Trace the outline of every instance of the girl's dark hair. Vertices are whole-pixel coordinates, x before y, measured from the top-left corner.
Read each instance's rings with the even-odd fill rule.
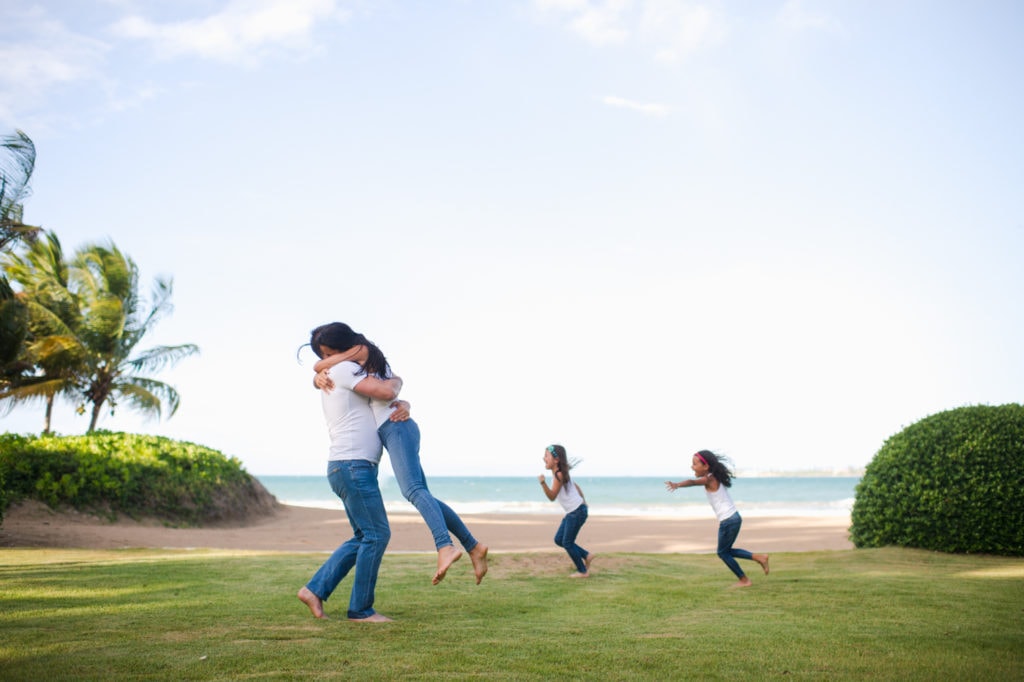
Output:
[[[546,449],[556,460],[557,466],[555,473],[564,486],[570,482],[570,475],[569,471],[574,465],[568,461],[567,453],[564,446],[558,444],[548,445]]]
[[[734,476],[728,465],[732,464],[726,457],[718,455],[708,450],[702,450],[695,453],[706,462],[709,468],[709,473],[717,479],[722,486],[731,487]]]
[[[337,351],[344,352],[357,345],[365,345],[368,350],[368,359],[357,374],[367,374],[387,378],[391,376],[391,369],[382,351],[364,336],[356,332],[347,324],[338,322],[334,322],[319,326],[312,330],[309,344],[313,351],[319,358],[324,358],[320,346],[325,346]]]

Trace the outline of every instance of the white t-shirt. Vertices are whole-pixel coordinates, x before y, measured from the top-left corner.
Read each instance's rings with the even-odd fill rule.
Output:
[[[321,391],[322,407],[330,438],[329,461],[360,459],[378,463],[382,454],[382,445],[377,434],[377,427],[369,399],[354,392],[354,387],[365,378],[365,374],[355,375],[360,368],[359,364],[349,361],[344,361],[331,368],[329,374],[335,385],[335,389],[329,392]]]
[[[712,492],[706,488],[705,490],[709,501],[718,520],[723,521],[734,515],[737,511],[727,487],[719,483],[718,491]]]
[[[392,413],[395,409],[392,405],[395,401],[393,400],[387,400],[371,399],[370,406],[375,419],[376,426],[379,427],[389,420]]]
[[[585,502],[579,491],[575,483],[570,477],[570,481],[566,484],[561,486],[556,496],[556,500],[561,504],[565,513],[573,512]]]
[[[396,409],[391,405],[396,401],[390,400],[371,399],[370,404],[372,410],[375,418],[377,427],[379,427],[388,421],[392,413]],[[385,380],[392,377],[391,373],[389,376],[382,379]],[[365,374],[359,378],[365,377]]]

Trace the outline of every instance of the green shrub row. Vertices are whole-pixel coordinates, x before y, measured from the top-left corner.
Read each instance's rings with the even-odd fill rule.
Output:
[[[154,517],[174,523],[195,524],[243,519],[277,505],[257,480],[245,472],[238,460],[201,445],[155,436],[99,431],[80,436],[30,436],[7,434],[0,436],[0,482],[4,483],[0,497],[0,517],[8,504],[26,498],[39,500],[53,508],[69,507],[114,518],[121,513],[133,518]]]
[[[877,547],[891,545],[960,553],[982,553],[1024,556],[1024,405],[1010,404],[999,406],[968,406],[932,415],[912,425],[887,440],[867,468],[857,487],[852,514],[851,540],[858,547]]]
[[[4,472],[2,466],[0,466],[0,525],[2,525],[5,512],[9,504],[9,498],[6,486]]]

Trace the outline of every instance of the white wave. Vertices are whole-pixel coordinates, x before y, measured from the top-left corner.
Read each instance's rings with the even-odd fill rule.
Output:
[[[742,516],[751,517],[785,516],[808,517],[849,517],[854,500],[850,498],[842,501],[803,503],[782,502],[776,503],[764,502],[737,505]],[[589,516],[625,516],[687,518],[710,518],[712,511],[706,503],[654,504],[590,505]],[[561,508],[551,503],[527,501],[474,501],[453,503],[452,507],[459,514],[533,514],[562,515]],[[344,509],[339,499],[281,499],[285,505],[336,510]],[[415,507],[407,501],[385,501],[385,510],[390,513],[417,513]]]

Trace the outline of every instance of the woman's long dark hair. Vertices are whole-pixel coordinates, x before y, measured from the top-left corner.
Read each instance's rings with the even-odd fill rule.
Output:
[[[707,450],[701,450],[696,454],[706,462],[709,468],[709,472],[718,480],[720,484],[726,487],[731,487],[734,474],[727,465],[732,463],[726,457],[717,455],[711,451]]]
[[[321,349],[321,345],[343,353],[357,345],[367,346],[368,358],[358,375],[364,373],[384,378],[391,377],[391,369],[382,351],[364,336],[356,332],[347,324],[338,322],[334,322],[319,326],[312,330],[309,344],[315,354],[320,358],[324,357]]]

